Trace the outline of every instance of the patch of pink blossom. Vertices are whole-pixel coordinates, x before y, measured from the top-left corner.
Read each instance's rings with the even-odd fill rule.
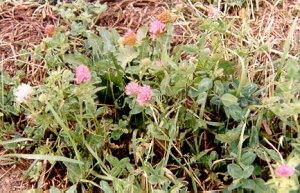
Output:
[[[137,96],[137,100],[138,104],[142,106],[147,104],[150,103],[151,99],[152,101],[153,95],[153,94],[150,86],[146,85],[141,87],[140,88],[139,92]]]
[[[284,164],[281,165],[277,168],[275,169],[275,173],[277,176],[284,177],[288,177],[293,175],[295,171],[295,168],[292,167],[288,165]]]
[[[158,60],[155,62],[156,66],[161,67],[163,66],[162,61],[160,60]]]
[[[130,96],[135,96],[135,98],[138,94],[140,89],[140,85],[138,83],[134,82],[131,82],[127,84],[125,88],[125,93]]]
[[[22,84],[18,86],[14,95],[16,96],[16,102],[19,103],[23,103],[27,101],[30,97],[33,92],[33,88],[29,85],[22,83]]]
[[[122,44],[127,45],[131,45],[129,46],[135,45],[137,41],[137,37],[135,33],[133,33],[135,32],[129,29],[124,35],[122,39],[121,40]]]
[[[221,16],[220,15],[219,9],[212,6],[210,6],[208,12],[208,16],[212,18],[217,17]]]
[[[91,73],[88,67],[84,65],[81,65],[77,67],[75,75],[76,80],[75,80],[77,84],[89,82],[87,81],[90,81],[91,77]]]
[[[157,19],[153,19],[150,25],[150,30],[149,28],[150,35],[154,38],[156,38],[163,33],[166,25],[164,23]]]
[[[136,97],[137,103],[142,106],[146,105],[150,103],[153,97],[153,93],[151,87],[147,85],[141,86],[138,83],[134,82],[129,82],[125,88],[125,92],[127,95]]]
[[[53,35],[56,29],[55,25],[54,25],[49,24],[45,26],[45,29],[44,29],[47,36],[50,37]]]

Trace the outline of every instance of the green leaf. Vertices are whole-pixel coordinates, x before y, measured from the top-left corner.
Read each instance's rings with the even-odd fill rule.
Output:
[[[249,165],[253,163],[253,162],[256,158],[256,154],[250,151],[249,151],[245,153],[244,153],[241,158],[241,162],[246,165]]]
[[[113,189],[111,188],[107,182],[102,180],[101,182],[100,180],[100,184],[101,188],[104,192],[105,193],[113,193]]]
[[[213,84],[212,80],[209,78],[203,78],[200,82],[198,86],[198,91],[201,92],[205,92],[212,88]]]
[[[77,189],[77,184],[76,184],[72,186],[65,192],[68,193],[77,193],[76,187]]]
[[[131,115],[135,115],[141,113],[143,111],[144,107],[139,105],[134,101],[133,100],[134,105],[130,112]]]
[[[43,190],[39,188],[36,189],[24,190],[23,189],[22,193],[43,193]]]
[[[216,80],[214,83],[214,92],[219,96],[223,95],[225,91],[224,85],[223,84],[220,80]]]
[[[114,166],[113,167],[111,171],[111,175],[115,177],[116,177],[122,174],[128,165],[130,165],[130,159],[127,157],[120,160],[121,161],[117,160],[114,160],[113,164],[112,162],[110,163]]]
[[[241,179],[242,187],[246,189],[255,190],[255,185],[256,187],[255,181],[251,179],[243,179],[242,181]]]
[[[147,35],[148,31],[148,27],[149,26],[145,25],[141,27],[137,30],[137,39],[139,42],[143,40]]]
[[[170,85],[170,77],[168,73],[166,72],[168,71],[164,71],[164,75],[165,75],[163,79],[160,84],[160,91],[162,92],[163,96],[164,94],[168,94],[167,90],[168,92]]]
[[[116,50],[115,46],[114,46],[112,41],[113,39],[112,33],[104,28],[103,27],[99,27],[98,30],[102,39],[103,43],[104,43],[103,46],[103,53],[106,54],[110,52],[115,52]]]
[[[76,36],[82,34],[80,35],[86,34],[87,29],[86,28],[81,22],[78,22],[72,21],[71,25],[71,29],[70,34],[74,36]]]
[[[204,93],[200,93],[197,98],[197,101],[196,99],[197,104],[202,104],[206,102],[207,98],[207,94],[205,91]]]
[[[182,78],[180,79],[178,79],[173,87],[172,85],[171,88],[172,94],[176,95],[177,94],[180,92],[181,92],[185,89],[186,85],[186,79]]]
[[[89,144],[84,140],[83,139],[84,144],[87,148],[88,150],[97,161],[100,166],[101,171],[108,176],[106,177],[109,178],[112,176],[108,175],[106,166],[105,165],[98,155],[97,152],[95,152]]]
[[[259,134],[258,130],[256,126],[252,126],[251,131],[251,133],[249,143],[250,147],[258,147],[259,143]]]
[[[297,79],[297,77],[299,81],[300,73],[300,68],[299,64],[296,59],[288,59],[286,63],[287,75],[286,73],[287,77],[289,77],[291,79]]]
[[[77,54],[68,54],[64,55],[64,62],[75,65],[75,66],[79,66],[79,65],[83,64],[88,66],[92,64],[92,61],[86,56],[80,53],[75,53]]]
[[[5,145],[13,143],[16,143],[28,141],[35,141],[33,139],[27,138],[16,138],[18,139],[13,139],[5,141],[0,141],[0,145]]]
[[[51,193],[61,193],[61,191],[57,188],[53,186],[52,185],[49,191]]]
[[[199,160],[209,152],[210,151],[204,150],[206,151],[203,151],[199,153],[198,154],[191,157],[190,162],[191,164],[197,162]]]
[[[235,164],[230,164],[227,166],[227,170],[229,174],[229,175],[235,179],[238,179],[243,177],[243,171],[241,167],[239,165]]]
[[[263,148],[269,155],[271,159],[278,163],[281,162],[281,157],[280,156],[275,150],[271,149]]]
[[[194,98],[198,96],[199,95],[199,91],[195,88],[193,87],[189,87],[188,96],[192,98]]]
[[[237,105],[231,105],[228,107],[224,107],[227,108],[228,111],[230,116],[236,121],[238,121],[242,119],[243,117],[243,111],[241,107]]]
[[[216,135],[216,139],[222,142],[229,143],[229,144],[237,140],[238,138],[239,140],[241,130],[235,129],[231,130],[229,130],[224,134],[218,134]]]
[[[92,33],[88,33],[88,39],[87,43],[92,47],[92,55],[94,58],[94,60],[99,60],[101,57],[102,53],[102,49],[103,43],[102,39],[98,36]]]
[[[283,52],[282,59],[281,57],[282,62],[284,62],[290,50],[290,48],[292,44],[294,33],[296,29],[298,24],[297,20],[294,20],[293,23],[290,28],[287,38],[285,40],[283,47]]]
[[[175,185],[171,188],[170,193],[180,193],[178,192],[183,193],[182,189],[184,189],[182,188],[186,186],[184,185],[180,182],[178,182],[176,183],[175,181]]]
[[[211,51],[209,48],[204,48],[199,54],[199,56],[200,62],[205,63],[206,62],[210,59]]]
[[[199,49],[199,47],[194,44],[187,44],[189,45],[184,45],[183,48],[183,50],[187,52],[188,53],[193,54],[194,53],[198,53]]]
[[[255,192],[266,192],[267,188],[268,190],[266,183],[264,182],[265,181],[259,178],[255,178],[257,179],[254,179],[255,185]]]
[[[235,69],[235,64],[229,61],[223,60],[222,59],[219,63],[219,67],[224,69],[223,70],[223,71],[225,75],[232,75],[234,73]]]
[[[239,182],[242,180],[239,179],[235,179],[237,180],[233,180],[233,182],[227,187],[228,191],[225,192],[229,192],[232,193],[233,191],[232,190],[236,189],[242,186],[243,185]]]
[[[102,13],[107,10],[107,4],[101,4],[97,2],[95,3],[91,6],[89,6],[90,11],[94,13],[96,15],[98,15]]]
[[[159,180],[159,178],[155,175],[150,175],[148,179],[150,184],[157,184]]]
[[[156,189],[155,189],[151,192],[156,193],[165,193],[167,192],[162,190]],[[151,177],[151,176],[150,175],[150,177]],[[151,182],[150,181],[150,183],[151,183]],[[156,183],[155,182],[155,184],[156,184]]]
[[[65,167],[66,165],[67,170],[67,174],[66,178],[71,182],[74,184],[78,182],[82,177],[82,175],[84,175],[81,171],[79,166],[74,164],[64,163]]]
[[[258,87],[256,84],[248,84],[248,85],[242,88],[241,93],[242,95],[246,97],[250,97],[257,91]]]
[[[65,51],[67,49],[68,45],[68,36],[66,34],[62,33],[55,33],[48,43],[47,46],[48,47],[49,45],[49,48],[58,48],[62,49],[59,51]]]
[[[238,105],[237,101],[238,102],[237,96],[236,98],[234,95],[227,93],[223,95],[222,94],[221,100],[224,106],[229,107],[232,105]]]
[[[243,175],[242,175],[244,179],[245,179],[249,178],[252,174],[254,170],[254,166],[250,165],[246,166],[245,165],[244,170]]]
[[[202,49],[200,50],[204,49],[205,46],[207,42],[206,40],[207,38],[207,32],[202,33],[199,37],[199,41],[198,39],[199,44],[199,48],[197,49]]]
[[[126,68],[127,64],[133,60],[133,59],[137,58],[139,54],[133,47],[126,46],[124,47],[120,47],[119,52],[118,54],[117,52],[117,60],[121,63],[121,67],[124,69]]]

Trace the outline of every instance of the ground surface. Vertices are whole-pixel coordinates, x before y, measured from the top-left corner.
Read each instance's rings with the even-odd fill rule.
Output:
[[[17,165],[12,165],[14,166],[6,167],[0,167],[0,193],[17,193],[22,192],[22,190],[30,189],[30,185],[28,181],[24,181],[23,177],[24,167],[28,167],[27,166]]]

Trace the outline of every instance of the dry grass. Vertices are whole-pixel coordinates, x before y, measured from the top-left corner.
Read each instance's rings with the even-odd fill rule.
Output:
[[[120,1],[108,2],[108,9],[104,13],[100,15],[99,20],[99,25],[104,26],[111,28],[124,30],[126,31],[127,29],[136,30],[143,25],[156,16],[164,10],[169,8],[170,1],[161,1],[161,2],[154,0],[139,0],[135,1],[129,0],[122,0]],[[101,2],[106,2],[105,0]]]
[[[40,4],[30,3],[23,3],[1,2],[0,7],[0,57],[3,64],[3,69],[11,75],[15,74],[17,70],[22,69],[25,71],[25,81],[29,81],[33,84],[38,84],[44,75],[45,73],[45,66],[32,58],[31,56],[34,50],[34,46],[39,44],[45,36],[44,29],[45,25],[58,21],[52,12],[50,7],[46,6],[41,6]],[[26,65],[19,65],[22,57],[22,62]]]
[[[29,164],[30,164],[28,160],[21,160],[17,163],[15,163],[8,166],[4,166],[4,160],[0,165],[0,192],[3,193],[10,193],[12,192],[17,193],[21,193],[22,191],[23,190],[30,189],[31,185],[29,181],[30,180],[24,180],[23,175],[23,171],[24,171],[28,168]],[[6,153],[6,150],[5,150],[1,148],[0,156]]]
[[[286,58],[292,58],[299,61],[300,51],[300,1],[279,0],[272,2],[266,0],[260,1],[247,1],[252,3],[244,8],[230,7],[223,1],[219,0],[218,8],[221,12],[221,19],[230,25],[225,34],[212,31],[208,36],[207,47],[211,46],[213,37],[219,39],[219,43],[222,49],[228,49],[237,50],[246,53],[247,57],[244,58],[248,69],[248,77],[251,82],[255,82],[261,85],[267,86],[268,90],[267,96],[272,95],[274,87],[274,80],[277,73],[276,69],[280,67],[275,62],[283,55],[285,42],[290,38],[292,39]],[[208,17],[209,5],[199,2],[193,3],[189,0],[185,0],[181,7],[181,12],[178,16],[177,24],[183,29],[183,33],[178,35],[182,37],[189,37],[183,42],[192,43],[196,43],[200,34],[204,32],[199,31],[199,27]],[[229,53],[225,59],[229,60],[233,60]]]

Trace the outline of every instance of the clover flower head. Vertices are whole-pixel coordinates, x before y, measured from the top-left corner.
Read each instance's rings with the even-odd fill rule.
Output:
[[[43,93],[44,94],[41,94],[38,98],[38,100],[42,103],[46,102],[47,100],[47,95]]]
[[[155,19],[151,22],[149,31],[151,36],[154,38],[158,37],[160,35],[164,32],[165,24],[159,20],[157,19]]]
[[[56,29],[55,25],[49,24],[47,25],[46,25],[44,29],[47,36],[50,37],[53,35]]]
[[[145,86],[140,87],[137,97],[137,101],[139,105],[143,106],[147,104],[151,101],[153,97],[153,93],[151,87],[147,85],[143,85]]]
[[[140,85],[138,83],[134,82],[131,82],[127,84],[125,88],[125,93],[130,96],[137,96],[139,92],[140,88]]]
[[[14,95],[16,96],[16,102],[19,103],[25,103],[30,97],[33,92],[33,88],[29,85],[22,83],[22,84],[18,86]]]
[[[210,5],[208,12],[208,16],[212,18],[217,17],[221,16],[220,15],[219,9],[215,7],[211,6]]]
[[[293,175],[295,171],[295,168],[292,167],[288,165],[284,164],[281,165],[277,168],[275,169],[275,173],[277,176],[284,177],[288,177]]]
[[[163,12],[159,14],[158,18],[161,22],[165,24],[170,23],[172,23],[174,19],[174,17],[168,10],[164,10]]]
[[[136,44],[137,40],[137,37],[135,33],[133,32],[135,31],[129,30],[123,35],[125,36],[123,36],[121,41],[122,43],[122,44],[131,46],[135,44]]]
[[[161,67],[163,66],[162,61],[160,60],[158,60],[155,62],[156,66]]]
[[[90,81],[91,77],[91,73],[88,67],[84,65],[81,65],[77,67],[75,75],[76,81],[77,84],[89,82],[87,81]]]

